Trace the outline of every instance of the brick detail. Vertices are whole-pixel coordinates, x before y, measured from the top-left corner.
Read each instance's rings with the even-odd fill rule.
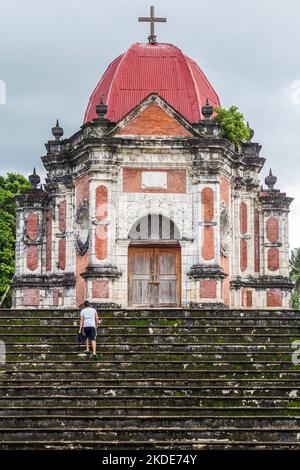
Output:
[[[202,211],[203,220],[206,222],[210,222],[213,221],[214,215],[214,193],[212,189],[212,188],[207,187],[203,189],[201,193]]]
[[[271,290],[267,290],[267,307],[282,307],[282,292],[278,289],[275,289]]]
[[[212,279],[202,279],[200,282],[200,298],[206,298],[215,299],[216,297],[216,280]]]
[[[245,239],[241,239],[240,242],[240,267],[241,271],[245,271],[247,269],[248,261],[248,249],[247,242]]]
[[[247,206],[245,202],[241,202],[240,205],[240,233],[243,234],[243,235],[247,233],[248,228],[247,215],[248,209],[247,211]]]
[[[279,251],[278,249],[273,247],[268,250],[268,269],[271,271],[275,271],[279,269]]]
[[[209,260],[213,259],[214,257],[214,228],[211,226],[207,226],[203,227],[203,238],[202,255],[204,259]]]
[[[34,212],[32,212],[28,215],[27,222],[27,237],[31,240],[37,240],[39,236],[39,217],[38,213]]]
[[[59,228],[60,232],[64,233],[66,230],[66,200],[62,201],[58,204],[58,210]]]
[[[246,307],[252,307],[253,301],[253,297],[252,290],[246,290]]]
[[[85,270],[88,264],[89,260],[89,254],[87,251],[84,256],[76,256],[76,299],[77,307],[80,307],[83,303],[86,297],[86,284],[85,279],[81,277],[81,275]]]
[[[46,214],[46,271],[51,271],[52,269],[52,213],[51,209],[47,209]]]
[[[156,103],[151,103],[133,119],[119,131],[119,135],[148,135],[181,136],[185,136],[189,137],[193,135],[176,120],[166,112]]]
[[[93,280],[92,283],[92,295],[93,299],[105,298],[109,298],[109,281],[107,280]]]
[[[23,302],[24,306],[39,306],[40,302],[40,293],[39,289],[25,288],[24,291],[24,300]]]
[[[260,272],[260,239],[259,232],[260,228],[259,223],[259,211],[256,209],[254,212],[254,266],[255,272]]]
[[[158,193],[186,193],[186,171],[184,170],[153,169],[147,171],[156,172],[167,172],[167,188],[142,188],[142,174],[148,170],[143,169],[127,168],[123,168],[123,192],[142,192],[149,193],[153,192]]]
[[[279,237],[279,223],[278,219],[274,217],[270,217],[267,221],[266,225],[267,231],[267,237],[270,243],[275,243],[278,241]]]
[[[80,276],[85,270],[88,264],[89,260],[89,249],[84,256],[76,255],[76,301],[77,307],[81,306],[86,297],[86,284],[85,280]],[[78,208],[83,200],[89,200],[89,179],[88,174],[77,179],[76,184],[76,208]]]
[[[229,180],[225,176],[221,175],[220,180],[220,199],[227,207],[228,208],[229,207],[230,197],[230,184]]]
[[[88,200],[89,198],[89,179],[88,175],[84,175],[86,176],[79,177],[77,180],[76,185],[76,207],[78,207],[83,200]]]
[[[36,270],[38,267],[39,250],[39,246],[37,245],[29,245],[26,250],[27,254],[27,267],[32,271]]]
[[[53,306],[58,306],[59,304],[59,292],[57,288],[54,288],[53,291]]]
[[[108,242],[107,238],[108,226],[106,225],[99,225],[96,227],[95,234],[95,251],[97,259],[102,260],[103,260],[107,257],[108,249]]]
[[[106,218],[108,213],[108,191],[106,186],[101,185],[96,188],[96,196],[95,194],[96,200],[96,218],[101,221],[102,220]]]
[[[59,240],[58,245],[58,265],[59,269],[64,270],[65,270],[66,266],[66,240],[67,239],[63,238]]]

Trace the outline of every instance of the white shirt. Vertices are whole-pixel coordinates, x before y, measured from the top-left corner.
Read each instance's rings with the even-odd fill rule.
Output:
[[[84,308],[81,312],[81,316],[83,317],[84,322],[83,327],[95,327],[96,329],[96,316],[97,312],[96,309],[95,309],[91,307],[86,307],[88,308]]]

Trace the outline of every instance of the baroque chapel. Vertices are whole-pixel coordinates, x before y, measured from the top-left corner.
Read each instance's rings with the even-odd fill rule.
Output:
[[[151,18],[140,18],[151,23],[151,32],[147,43],[135,43],[109,65],[90,97],[82,126],[74,135],[65,138],[58,122],[52,130],[53,138],[46,143],[46,155],[41,158],[48,175],[43,186],[35,171],[29,178],[32,186],[17,200],[16,272],[13,280],[14,308],[76,308],[86,299],[98,307],[146,308],[150,307],[289,308],[292,285],[288,277],[289,261],[288,216],[291,199],[275,187],[276,180],[271,171],[265,181],[266,187],[261,186],[258,176],[266,160],[260,156],[261,145],[253,140],[253,130],[249,140],[236,147],[224,137],[221,129],[214,119],[214,108],[220,106],[219,97],[197,63],[172,44],[158,43],[154,31],[154,23],[165,19],[155,17],[151,9]]]

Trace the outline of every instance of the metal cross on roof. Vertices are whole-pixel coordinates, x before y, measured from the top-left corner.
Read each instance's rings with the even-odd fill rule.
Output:
[[[160,17],[155,17],[154,8],[154,6],[151,6],[150,9],[150,17],[140,17],[139,16],[138,21],[143,22],[150,22],[150,34],[148,38],[149,42],[149,43],[154,44],[158,41],[156,41],[155,28],[155,23],[158,22],[165,22],[167,21],[166,18]]]

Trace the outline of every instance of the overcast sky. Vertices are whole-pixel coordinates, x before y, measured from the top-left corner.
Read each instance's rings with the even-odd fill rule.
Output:
[[[215,0],[208,2],[201,0],[160,0],[155,2],[150,0],[0,0],[0,80],[6,84],[6,104],[0,104],[0,147],[1,175],[11,170],[29,175],[34,165],[44,175],[40,158],[45,153],[44,144],[51,136],[51,128],[56,118],[60,119],[67,137],[80,128],[90,94],[109,63],[133,43],[147,41],[148,24],[137,22],[137,16],[148,16],[150,4],[156,5],[156,16],[167,16],[167,23],[156,26],[158,41],[173,43],[198,62],[217,92],[224,107],[236,104],[255,130],[255,139],[263,145],[261,155],[268,159],[260,176],[262,181],[271,166],[278,179],[277,187],[294,197],[290,217],[290,235],[291,247],[300,246],[300,27],[300,0]]]

